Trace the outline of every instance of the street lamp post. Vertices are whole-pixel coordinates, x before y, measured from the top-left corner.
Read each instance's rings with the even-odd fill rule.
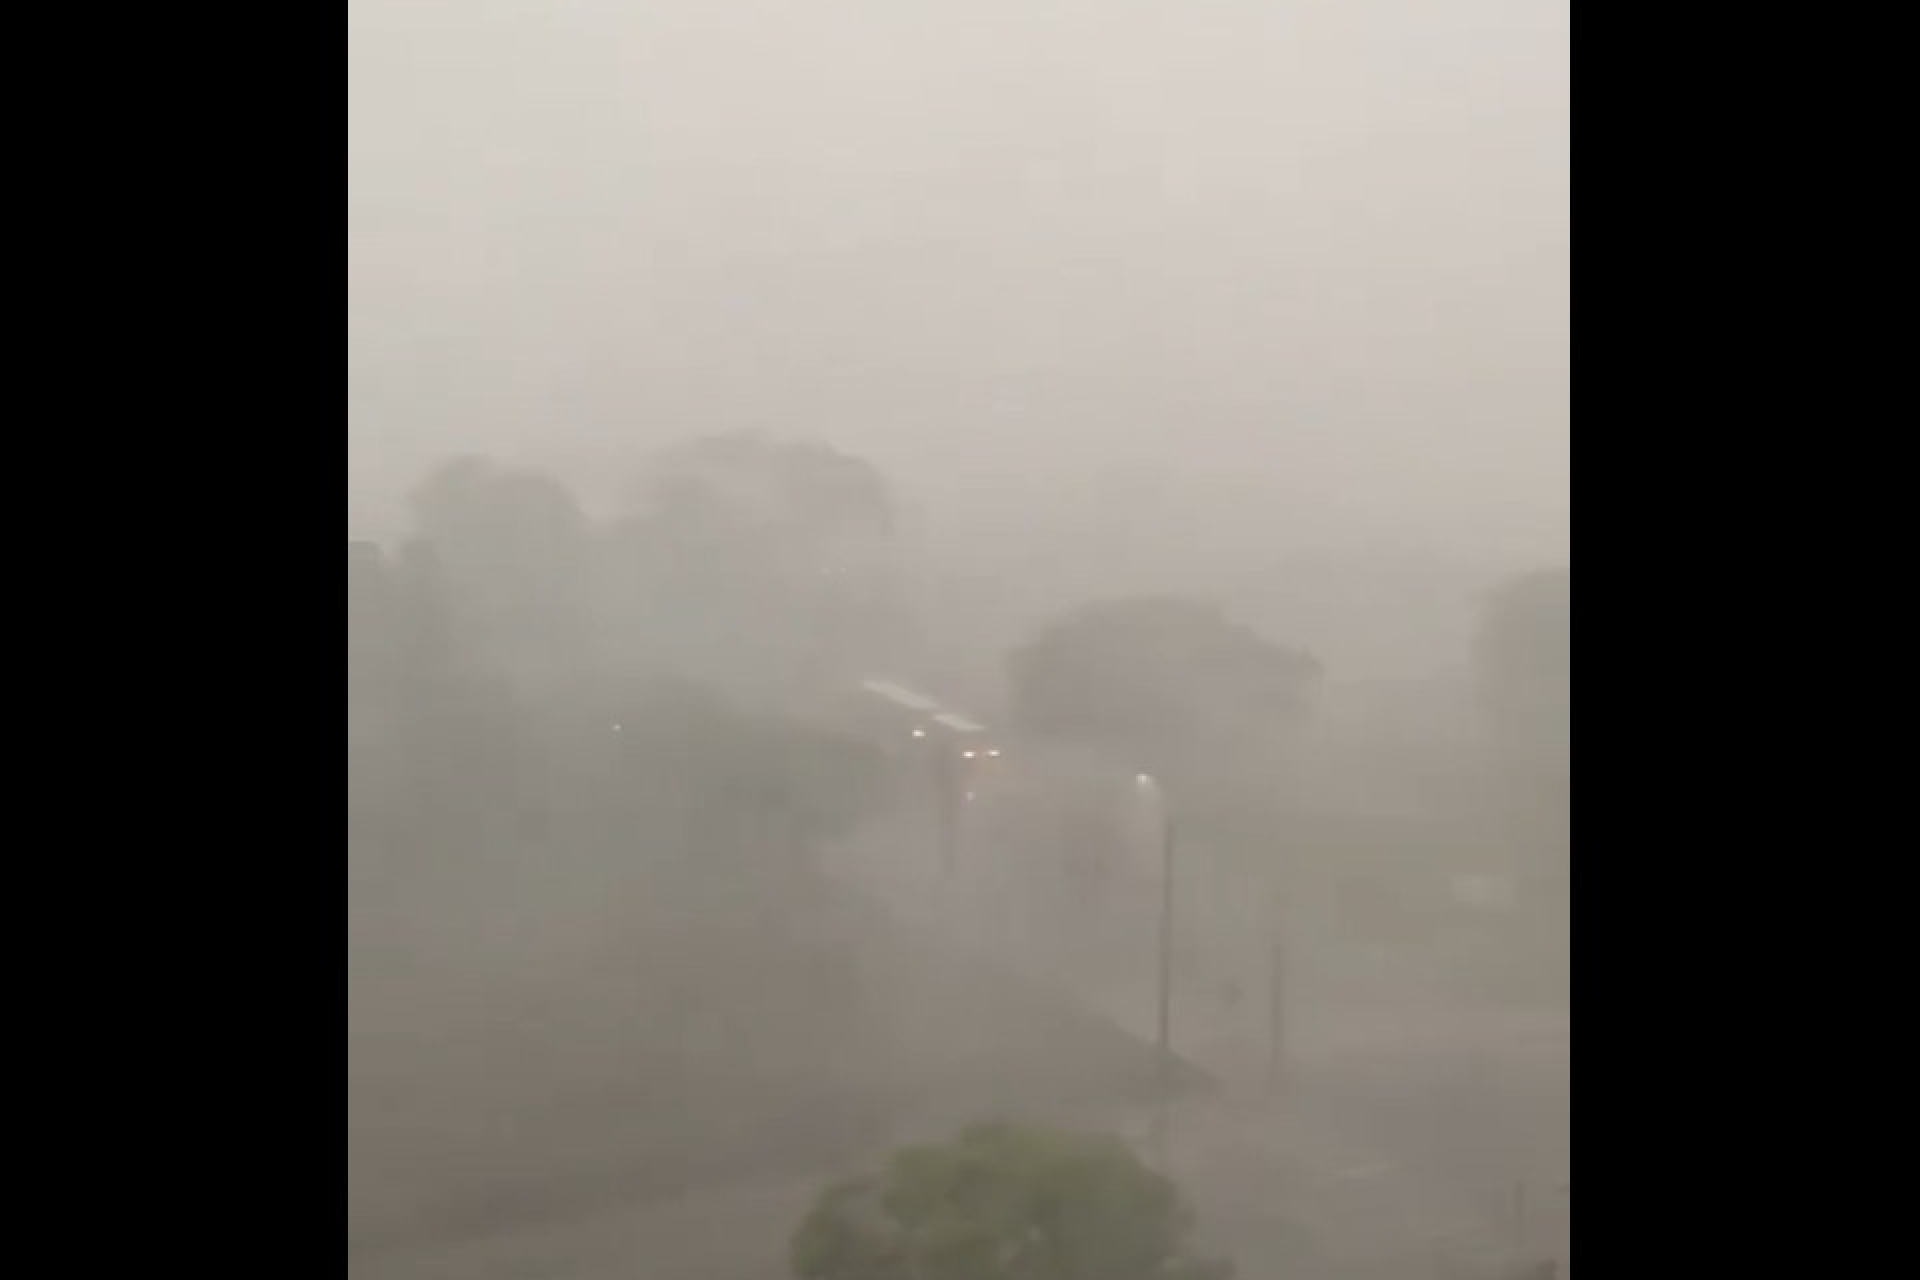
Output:
[[[1176,1025],[1180,828],[1179,817],[1164,786],[1153,775],[1141,774],[1137,780],[1141,793],[1156,802],[1160,824],[1161,896],[1159,947],[1157,1043],[1158,1063],[1158,1139],[1163,1159],[1170,1154],[1174,1100],[1177,1088]]]

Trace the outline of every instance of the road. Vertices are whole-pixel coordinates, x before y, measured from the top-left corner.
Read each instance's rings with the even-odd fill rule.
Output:
[[[1345,1045],[1330,1036],[1299,1061],[1288,1092],[1277,1101],[1239,1095],[1187,1105],[1177,1118],[1175,1155],[1178,1171],[1202,1203],[1210,1241],[1242,1261],[1250,1277],[1285,1274],[1309,1280],[1430,1280],[1435,1260],[1491,1257],[1517,1247],[1570,1260],[1570,1207],[1558,1191],[1570,1181],[1570,1129],[1566,1120],[1566,1038],[1545,1034],[1470,1045],[1471,1038],[1392,1037],[1383,1027],[1370,1036],[1355,1029]],[[780,1280],[786,1235],[832,1170],[670,1199],[622,1198],[618,1185],[536,1188],[547,1200],[522,1217],[504,1203],[493,1220],[348,1256],[352,1280],[699,1280]],[[1137,1115],[1119,1123],[1144,1136],[1148,1117]],[[1518,1204],[1514,1189],[1530,1185],[1531,1202]]]
[[[1570,1261],[1570,1150],[1571,1039],[1567,1015],[1519,1009],[1300,1009],[1283,1093],[1267,1095],[1260,1021],[1209,1015],[1198,1001],[1183,1019],[1183,1048],[1228,1081],[1224,1095],[1182,1107],[1175,1131],[1175,1168],[1201,1204],[1211,1240],[1244,1263],[1249,1280],[1284,1274],[1299,1280],[1432,1280],[1436,1261],[1484,1258],[1522,1248]],[[674,1197],[621,1181],[619,1167],[658,1163],[644,1138],[608,1128],[592,1095],[542,1113],[509,1113],[493,1102],[470,1109],[464,1122],[454,1099],[447,1124],[497,1131],[504,1122],[531,1126],[504,1136],[510,1149],[541,1152],[541,1167],[559,1172],[484,1198],[477,1213],[349,1244],[351,1280],[781,1280],[786,1238],[816,1189],[845,1168],[792,1168],[763,1182]],[[907,874],[891,895],[894,911],[919,931],[1014,964],[1004,936],[940,916],[942,900],[926,879]],[[1145,987],[1085,1001],[1125,1022],[1129,1012],[1150,1017],[1153,1004]],[[1113,1116],[1111,1125],[1145,1135],[1149,1116]],[[349,1208],[380,1196],[349,1178]],[[356,1124],[350,1035],[350,1162]],[[564,1132],[540,1119],[564,1115]]]
[[[1260,957],[1257,949],[1231,948],[1223,955],[1188,953],[1178,1003],[1179,1051],[1227,1085],[1224,1099],[1189,1105],[1181,1123],[1180,1171],[1249,1269],[1343,1274],[1341,1258],[1359,1275],[1395,1275],[1394,1265],[1428,1268],[1437,1257],[1475,1259],[1519,1253],[1556,1257],[1570,1270],[1571,1092],[1571,1016],[1565,1009],[1517,1007],[1422,996],[1399,1003],[1361,1002],[1309,989],[1290,1008],[1284,1090],[1271,1094],[1272,1032],[1269,993],[1255,971],[1237,1003],[1220,999],[1221,980]],[[898,835],[847,854],[846,873],[883,889],[895,911],[953,946],[1029,968],[1146,1040],[1154,1036],[1157,1002],[1152,976],[1157,931],[1153,898],[1109,900],[1107,913],[1119,930],[1091,929],[1093,963],[1077,958],[1066,919],[1036,928],[1005,911],[1007,898],[1020,896],[991,864],[999,850],[971,846],[973,881],[941,885],[890,855],[914,845],[909,835]],[[1139,963],[1115,962],[1130,946]],[[1302,1234],[1320,1247],[1303,1255]]]
[[[785,1275],[784,1244],[792,1225],[803,1215],[817,1187],[817,1179],[775,1181],[637,1206],[591,1200],[574,1212],[526,1223],[501,1222],[497,1231],[429,1240],[348,1261],[351,1280],[778,1280]]]
[[[1571,1024],[1564,1014],[1457,1010],[1423,1034],[1412,1018],[1402,1035],[1381,1037],[1344,1050],[1332,1046],[1302,1054],[1284,1103],[1309,1124],[1337,1134],[1364,1153],[1331,1188],[1330,1202],[1355,1215],[1351,1237],[1436,1256],[1472,1258],[1514,1254],[1554,1258],[1571,1270],[1571,1203],[1562,1190],[1571,1182]]]

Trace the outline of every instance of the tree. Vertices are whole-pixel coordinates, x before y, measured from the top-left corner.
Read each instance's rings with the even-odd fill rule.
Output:
[[[793,1269],[798,1280],[1228,1280],[1234,1269],[1193,1255],[1196,1216],[1172,1181],[1152,1171],[1118,1139],[1041,1129],[990,1127],[973,1130],[951,1144],[912,1149],[897,1156],[883,1174],[837,1186],[825,1194],[794,1240]]]
[[[540,680],[579,665],[588,627],[589,572],[595,534],[591,523],[565,485],[541,473],[511,468],[483,459],[462,459],[441,469],[413,494],[412,509],[419,554],[430,559],[460,648],[476,664],[497,674]]]
[[[350,868],[355,851],[386,860],[449,849],[477,852],[488,843],[523,838],[547,817],[533,767],[535,747],[524,710],[501,681],[480,673],[483,662],[461,663],[450,627],[437,545],[416,542],[394,557],[373,545],[349,543],[348,806]]]
[[[1511,771],[1545,785],[1561,784],[1571,777],[1573,677],[1571,589],[1571,569],[1535,573],[1507,584],[1492,597],[1484,614],[1477,649],[1477,665],[1482,699],[1496,743]]]
[[[549,569],[555,559],[576,553],[588,533],[588,521],[565,486],[543,473],[512,468],[486,459],[465,458],[442,467],[414,492],[411,503],[416,534],[438,548],[456,572],[473,572],[485,568],[493,572],[527,574]]]
[[[612,551],[624,651],[756,695],[847,679],[891,644],[901,621],[901,596],[892,563],[895,510],[889,484],[875,466],[825,445],[744,434],[694,439],[655,456],[642,476],[634,509],[615,532]]]
[[[1181,761],[1204,755],[1215,756],[1261,742],[1303,720],[1311,713],[1323,670],[1311,655],[1273,643],[1212,604],[1176,598],[1141,598],[1092,603],[1056,623],[1010,660],[1016,719],[1024,732],[1037,738],[1102,747],[1136,769],[1177,773]]]
[[[450,666],[450,637],[445,633],[444,604],[433,562],[425,547],[416,544],[395,558],[375,544],[349,542],[348,692],[350,705],[378,709],[385,718],[405,711],[403,704],[422,695]]]

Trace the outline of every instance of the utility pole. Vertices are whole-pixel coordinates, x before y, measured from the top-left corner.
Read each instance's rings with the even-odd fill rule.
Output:
[[[1163,1092],[1170,1097],[1176,1084],[1175,1033],[1177,968],[1179,884],[1178,880],[1179,834],[1178,822],[1169,807],[1163,829],[1163,879],[1159,987],[1160,1002],[1158,1023]]]
[[[1157,1142],[1163,1167],[1171,1163],[1173,1115],[1178,1085],[1178,1061],[1176,1055],[1176,1001],[1178,941],[1179,867],[1181,836],[1179,817],[1166,790],[1155,777],[1142,774],[1137,781],[1142,794],[1157,802],[1160,825],[1162,882],[1159,945],[1157,1048],[1158,1057]]]

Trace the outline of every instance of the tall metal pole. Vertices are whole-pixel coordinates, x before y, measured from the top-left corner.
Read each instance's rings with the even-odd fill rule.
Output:
[[[1177,821],[1169,809],[1165,818],[1163,833],[1163,868],[1160,946],[1158,1044],[1160,1055],[1163,1091],[1170,1094],[1175,1081],[1175,1017],[1177,969],[1178,885],[1179,834]]]
[[[1178,930],[1180,828],[1178,816],[1164,788],[1155,783],[1150,790],[1160,803],[1162,820],[1162,906],[1159,944],[1158,1079],[1158,1140],[1163,1164],[1171,1162],[1173,1115],[1178,1083],[1178,1065],[1175,1051]]]

